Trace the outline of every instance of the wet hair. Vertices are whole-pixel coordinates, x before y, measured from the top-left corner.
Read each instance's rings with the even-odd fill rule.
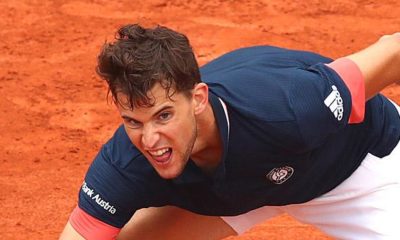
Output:
[[[152,96],[149,96],[149,92],[158,82],[165,89],[168,97],[170,97],[177,92],[181,92],[188,96],[191,96],[191,91],[197,83],[201,82],[198,64],[196,60],[191,46],[187,37],[182,34],[163,26],[157,26],[153,28],[144,28],[138,24],[124,25],[117,31],[114,42],[105,43],[98,57],[98,64],[95,71],[108,83],[108,95],[111,91],[113,101],[117,104],[131,108],[138,107],[149,107],[154,105]],[[128,102],[120,102],[119,93],[124,94],[127,98]]]

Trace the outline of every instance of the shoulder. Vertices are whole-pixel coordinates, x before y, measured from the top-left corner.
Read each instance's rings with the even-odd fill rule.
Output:
[[[201,71],[202,77],[207,76],[209,74],[217,74],[221,71],[230,69],[230,71],[239,69],[244,70],[248,69],[248,67],[259,67],[264,69],[273,68],[302,67],[306,67],[320,62],[327,63],[332,61],[332,59],[323,56],[319,54],[308,51],[294,50],[272,46],[262,45],[260,46],[255,46],[240,48],[224,54],[220,56],[201,67]]]
[[[261,105],[265,105],[267,99],[278,100],[278,107],[282,101],[287,101],[289,92],[293,89],[293,83],[299,83],[302,79],[321,78],[321,74],[312,74],[316,72],[312,67],[316,65],[323,65],[332,61],[330,59],[315,53],[281,48],[269,46],[253,46],[255,47],[242,48],[225,54],[202,67],[201,72],[202,80],[209,85],[211,90],[218,96],[229,102],[229,100],[224,98],[225,96],[238,98],[239,102],[247,102],[257,105],[254,101],[262,101]]]
[[[299,101],[293,98],[293,92],[304,90],[303,85],[310,85],[314,84],[324,86],[327,78],[333,78],[326,68],[325,64],[333,61],[328,58],[312,52],[287,49],[269,46],[255,46],[239,49],[225,54],[204,66],[202,69],[202,78],[210,87],[210,91],[225,101],[229,105],[234,108],[239,110],[249,116],[256,115],[268,121],[293,121],[295,117],[292,110],[293,106],[292,101]],[[313,86],[309,86],[308,92],[316,88]],[[326,91],[331,89],[329,85]]]
[[[127,167],[130,163],[136,159],[144,158],[141,152],[133,145],[128,136],[123,125],[120,125],[113,135],[102,147],[96,159],[100,158],[101,159],[108,162],[113,165],[123,168]]]
[[[155,205],[155,203],[164,203],[167,201],[165,197],[168,190],[165,180],[161,179],[145,158],[140,152],[131,142],[122,125],[115,132],[108,142],[104,144],[87,171],[85,178],[80,190],[79,197],[79,207],[87,213],[104,222],[113,226],[122,227],[131,217],[135,211],[144,207]]]
[[[96,185],[104,186],[107,185],[110,189],[119,190],[113,185],[118,184],[121,186],[129,185],[133,186],[136,179],[158,179],[158,175],[144,156],[131,142],[122,124],[118,128],[110,139],[103,145],[86,173],[86,181],[91,183],[96,182]]]

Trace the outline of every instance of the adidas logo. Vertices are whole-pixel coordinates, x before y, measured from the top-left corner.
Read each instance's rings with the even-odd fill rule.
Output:
[[[324,103],[330,110],[334,115],[337,120],[340,121],[343,117],[343,111],[344,113],[343,105],[343,101],[337,88],[335,85],[332,85],[332,91],[324,101]]]

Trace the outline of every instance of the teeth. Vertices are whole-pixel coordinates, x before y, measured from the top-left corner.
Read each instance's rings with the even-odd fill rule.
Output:
[[[157,157],[162,155],[168,151],[170,149],[168,148],[163,148],[165,149],[161,149],[156,151],[149,151],[150,154],[154,156],[158,156]]]

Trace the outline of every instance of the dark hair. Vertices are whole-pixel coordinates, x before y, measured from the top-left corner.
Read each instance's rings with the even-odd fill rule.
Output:
[[[194,88],[195,84],[201,82],[198,64],[196,60],[191,46],[187,37],[166,27],[160,26],[153,28],[144,28],[137,24],[122,26],[116,34],[115,41],[110,43],[105,43],[98,58],[98,64],[96,71],[108,84],[109,89],[108,93],[112,92],[112,98],[115,103],[121,103],[117,93],[122,93],[128,97],[128,103],[130,108],[141,106],[153,106],[152,98],[148,96],[148,92],[156,83],[160,83],[170,97],[176,92],[182,92],[190,96],[190,91]]]

